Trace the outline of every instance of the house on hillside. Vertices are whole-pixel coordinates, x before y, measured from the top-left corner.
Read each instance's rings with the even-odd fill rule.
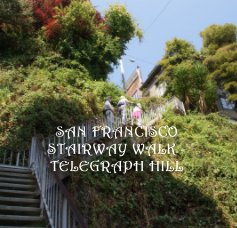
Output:
[[[158,96],[160,97],[164,95],[166,91],[167,86],[166,82],[158,83],[158,79],[159,77],[162,73],[162,69],[161,65],[156,65],[149,74],[147,79],[143,84],[140,89],[143,91],[142,95],[144,96],[142,97],[151,96]]]
[[[167,83],[165,82],[158,83],[158,79],[161,75],[162,73],[162,69],[160,65],[156,65],[149,74],[147,79],[142,85],[142,79],[140,69],[139,67],[135,70],[126,83],[126,91],[128,96],[135,98],[147,97],[156,96],[160,97],[164,96],[165,93],[167,89]],[[182,101],[181,101],[177,98],[175,96],[166,103],[172,104],[174,111],[179,112],[177,113],[186,114],[185,109]]]
[[[140,89],[142,85],[142,78],[141,71],[139,66],[137,66],[137,67],[131,75],[127,81],[125,85],[126,90],[126,94],[129,96],[137,99],[142,97],[142,91]]]

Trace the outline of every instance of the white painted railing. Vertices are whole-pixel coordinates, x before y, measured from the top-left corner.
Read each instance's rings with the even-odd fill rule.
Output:
[[[24,167],[28,167],[28,152],[24,151],[20,151],[16,152],[15,151],[1,150],[0,148],[0,164],[5,165],[11,166]]]
[[[47,157],[40,141],[37,137],[32,137],[32,143],[30,153],[30,165],[36,177],[38,184],[41,196],[41,208],[46,210],[50,225],[53,228],[83,228],[87,227],[87,226],[83,218],[79,212],[75,204],[71,198],[66,188],[62,182],[58,173],[51,170],[49,163],[48,157]]]

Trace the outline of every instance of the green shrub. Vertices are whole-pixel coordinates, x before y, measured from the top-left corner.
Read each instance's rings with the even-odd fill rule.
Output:
[[[124,175],[119,173],[115,174],[109,174],[101,172],[96,173],[89,171],[85,173],[78,172],[71,175],[71,181],[67,183],[74,195],[80,209],[88,220],[90,227],[97,227],[98,222],[103,227],[219,227],[234,227],[236,224],[236,189],[235,185],[237,176],[236,161],[237,138],[236,137],[236,126],[229,124],[228,121],[216,114],[211,114],[206,116],[199,114],[192,114],[185,116],[178,116],[169,111],[157,126],[166,125],[175,125],[178,129],[178,136],[175,140],[177,156],[174,158],[179,161],[184,168],[184,172],[180,173],[156,172],[150,172],[148,168],[143,172],[136,172],[133,169]],[[107,156],[101,156],[95,160],[108,160],[112,162],[119,160],[144,161],[146,168],[151,158],[145,155],[139,156],[135,156],[130,146],[124,157],[114,156],[110,158]],[[151,143],[165,143],[173,141],[158,138],[154,138]],[[168,160],[173,161],[172,157],[163,155],[162,160]],[[151,159],[161,159],[158,155]],[[74,158],[76,162],[80,158]]]

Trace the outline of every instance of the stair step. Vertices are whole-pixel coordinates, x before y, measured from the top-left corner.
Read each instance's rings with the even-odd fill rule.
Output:
[[[8,202],[23,203],[38,203],[40,202],[39,199],[24,198],[8,197],[0,197],[0,202]]]
[[[16,204],[12,205],[0,205],[0,214],[3,215],[12,215],[29,216],[40,216],[42,210],[34,204],[32,206],[30,205],[26,206],[22,206],[22,203],[16,206]],[[6,224],[9,225],[13,225],[11,224]]]
[[[1,226],[0,224],[0,228],[47,228],[45,226],[43,227],[44,226],[40,227],[37,227],[33,226],[35,227],[29,226],[18,226],[20,225],[12,226]]]
[[[40,221],[39,222],[43,221],[43,217],[39,216],[28,216],[12,215],[0,215],[0,221],[9,221],[7,220],[14,221],[38,221],[36,222]]]
[[[34,179],[33,175],[32,174],[22,173],[7,172],[4,172],[0,171],[0,176],[3,177],[14,177],[25,178]]]
[[[11,211],[27,212],[39,212],[42,210],[39,208],[34,207],[30,207],[14,206],[10,206],[0,205],[0,211],[2,210],[10,212]]]
[[[0,228],[46,228],[47,224],[44,217],[40,216],[41,212],[39,194],[36,180],[32,173],[31,169],[19,167],[5,166],[0,165]]]
[[[20,173],[31,174],[32,172],[30,168],[17,167],[3,166],[1,164],[0,169],[1,172],[5,172]]]
[[[16,190],[4,189],[0,189],[0,194],[3,195],[12,195],[23,196],[25,195],[29,197],[35,197],[39,195],[39,193],[31,191],[26,191]]]
[[[0,177],[0,182],[11,183],[27,183],[34,184],[35,182],[34,180],[25,178],[24,179],[20,178],[4,177]]]
[[[18,189],[29,189],[27,190],[31,189],[35,189],[36,186],[35,185],[21,184],[5,183],[0,183],[0,188],[11,189],[11,188]]]
[[[21,215],[0,215],[0,223],[2,227],[14,227],[15,225],[15,228],[26,227],[36,228],[37,227],[46,227],[46,223],[43,217],[39,216]]]

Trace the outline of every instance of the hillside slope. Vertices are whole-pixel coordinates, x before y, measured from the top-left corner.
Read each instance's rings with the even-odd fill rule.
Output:
[[[166,125],[175,125],[178,130],[178,135],[175,139],[177,155],[174,160],[179,160],[184,169],[183,173],[152,172],[147,169],[143,172],[135,172],[133,169],[124,175],[119,173],[115,174],[108,174],[101,172],[74,173],[71,177],[72,182],[68,183],[77,199],[79,207],[83,211],[89,222],[90,227],[109,227],[235,227],[237,220],[237,194],[236,190],[237,170],[236,163],[237,155],[237,137],[236,133],[237,127],[229,124],[226,120],[216,114],[211,114],[206,116],[197,114],[192,114],[185,116],[176,116],[172,113],[167,113],[164,118],[157,126]],[[139,156],[135,156],[130,146],[122,160],[143,160],[147,165],[151,158],[146,155]],[[167,143],[167,140],[156,137],[149,143]],[[117,157],[100,157],[99,160],[106,159],[112,162],[122,159]],[[173,160],[172,157],[162,155],[162,160]],[[161,159],[158,156],[152,159]]]

